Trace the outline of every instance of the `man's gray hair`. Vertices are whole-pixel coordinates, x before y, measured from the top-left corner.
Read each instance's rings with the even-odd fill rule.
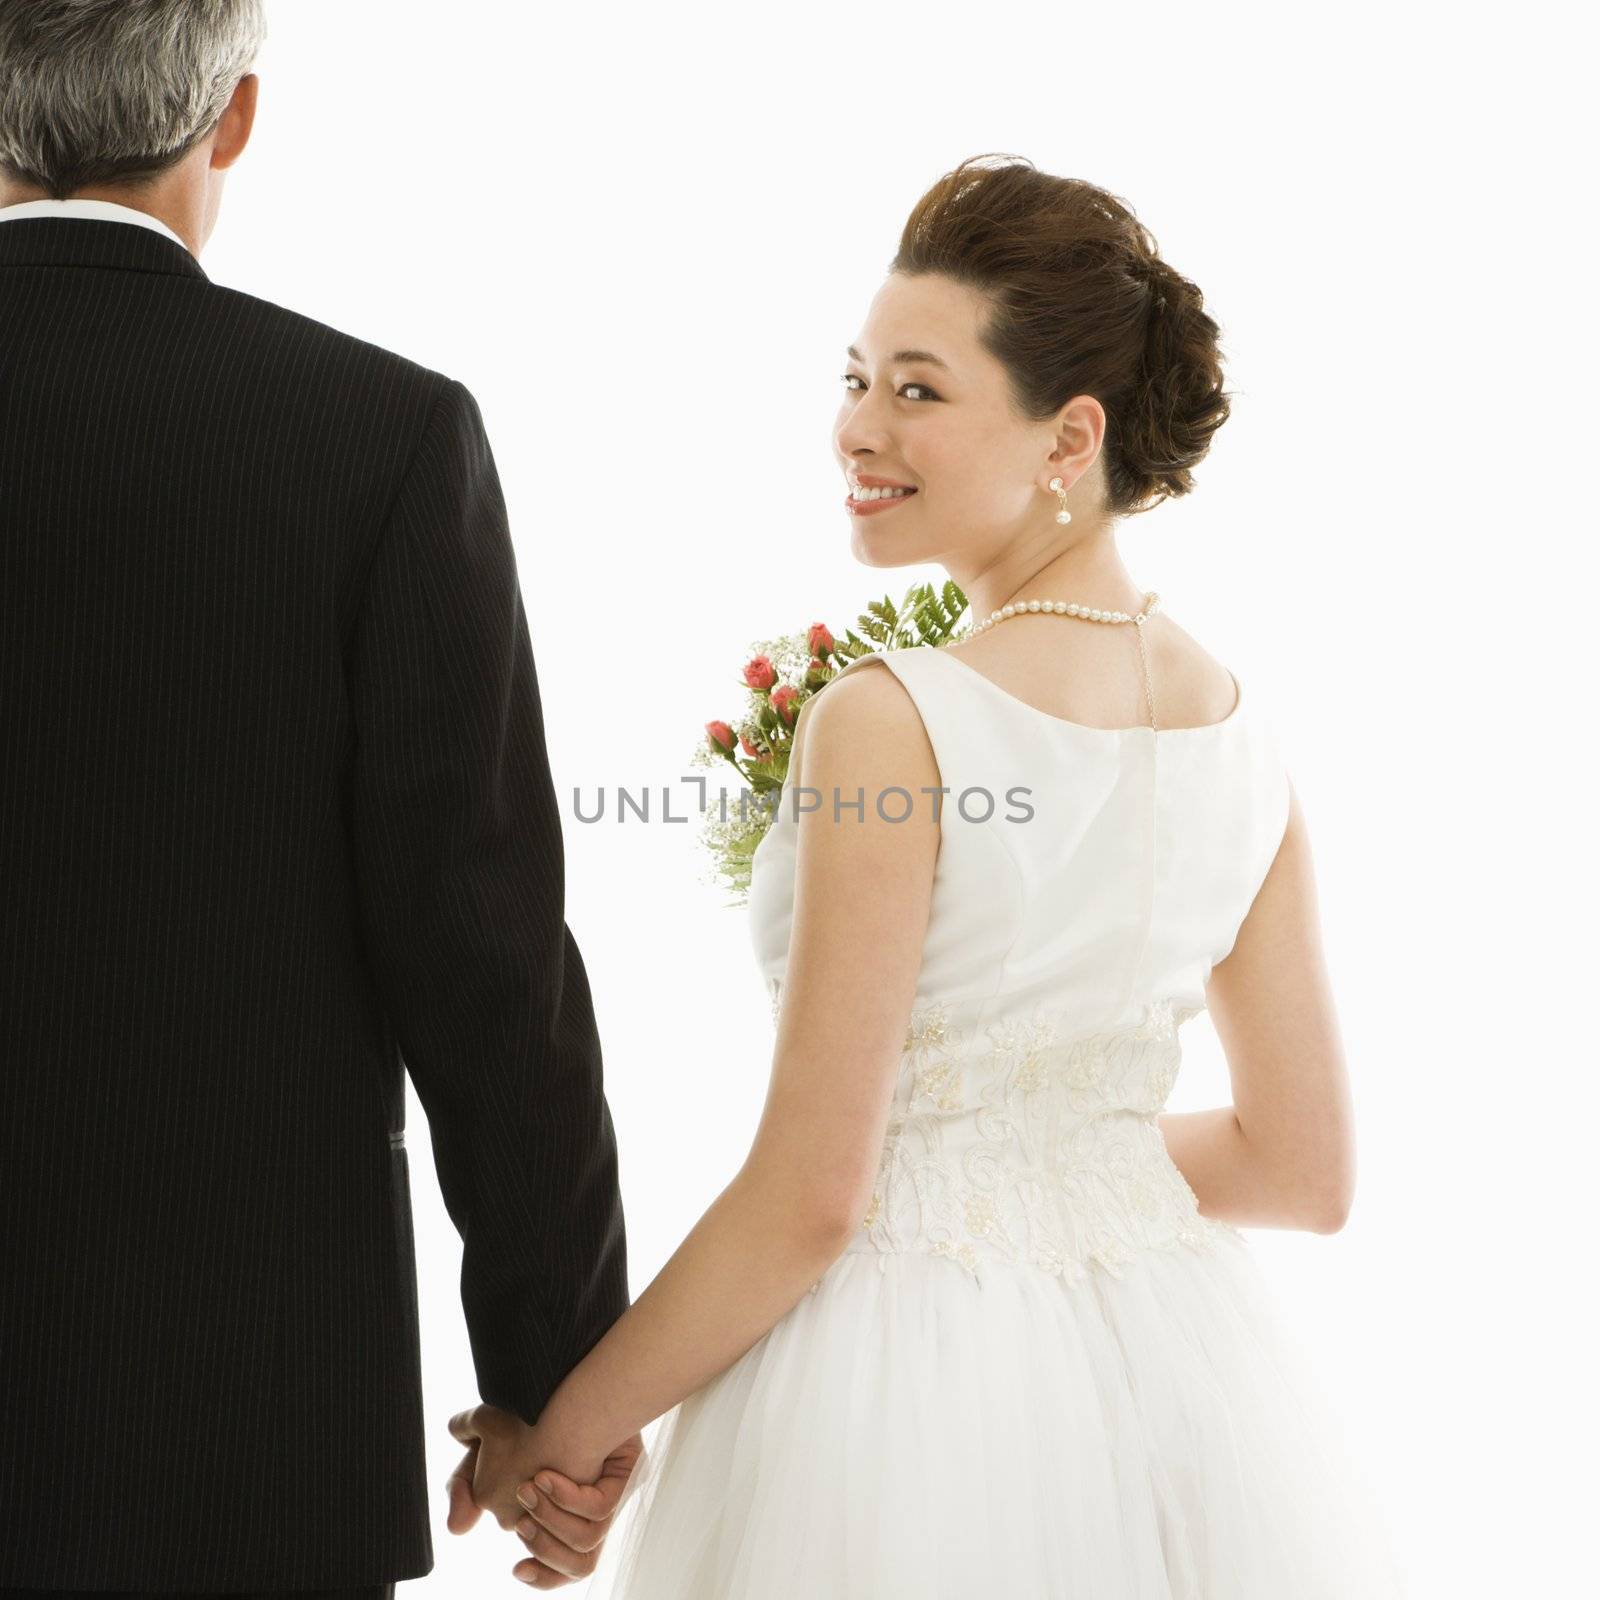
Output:
[[[0,0],[0,166],[14,179],[64,199],[85,186],[149,180],[178,161],[219,121],[240,79],[249,73],[266,34],[264,0]]]

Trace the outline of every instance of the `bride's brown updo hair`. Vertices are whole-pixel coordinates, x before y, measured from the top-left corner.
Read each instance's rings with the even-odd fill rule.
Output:
[[[1154,238],[1121,199],[1086,181],[1041,173],[1025,157],[976,155],[940,179],[917,203],[906,224],[890,270],[911,274],[938,273],[988,294],[993,306],[981,342],[1008,370],[1019,411],[1032,420],[1045,420],[1080,393],[1095,396],[1107,415],[1102,457],[1108,487],[1106,510],[1115,515],[1136,514],[1193,489],[1192,469],[1206,454],[1211,437],[1229,416],[1229,396],[1223,391],[1218,323],[1202,309],[1201,290],[1158,257]]]

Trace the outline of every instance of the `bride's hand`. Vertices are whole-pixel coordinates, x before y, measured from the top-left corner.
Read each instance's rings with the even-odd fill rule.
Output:
[[[529,1425],[516,1415],[489,1404],[481,1404],[449,1419],[450,1432],[468,1450],[449,1480],[450,1513],[447,1525],[452,1533],[465,1533],[474,1526],[485,1511],[510,1532],[528,1518],[517,1497],[518,1485],[541,1470],[539,1463],[561,1462],[574,1473],[614,1474],[617,1451],[610,1458],[556,1430],[552,1424]],[[596,1564],[606,1529],[582,1518],[575,1524],[582,1541],[577,1547],[562,1544],[557,1536],[545,1532],[533,1546],[537,1560],[524,1563],[523,1579],[538,1587],[553,1587],[588,1575]],[[611,1500],[620,1496],[607,1484],[603,1490]]]
[[[574,1578],[592,1575],[616,1513],[643,1477],[639,1469],[648,1461],[641,1434],[637,1433],[609,1454],[596,1481],[588,1485],[577,1483],[552,1468],[543,1468],[518,1488],[517,1499],[527,1510],[514,1527],[533,1557],[513,1568],[513,1575],[535,1587],[553,1588]]]

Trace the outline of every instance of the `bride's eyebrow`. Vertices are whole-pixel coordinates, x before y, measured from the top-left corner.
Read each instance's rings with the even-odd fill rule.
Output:
[[[895,352],[890,359],[897,363],[924,362],[950,371],[947,364],[930,352],[919,350],[908,349]],[[847,347],[847,356],[861,363],[864,359],[856,348],[852,345]]]

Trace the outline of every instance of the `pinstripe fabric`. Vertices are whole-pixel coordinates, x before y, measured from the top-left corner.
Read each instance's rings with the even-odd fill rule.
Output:
[[[188,1591],[191,1600],[394,1600],[395,1585],[392,1581],[380,1584],[321,1590],[241,1591],[228,1590]],[[81,1600],[98,1595],[103,1600],[150,1600],[156,1596],[164,1596],[174,1591],[94,1591],[63,1589],[31,1589],[12,1588],[0,1590],[6,1600]]]
[[[482,1397],[528,1418],[628,1304],[616,1153],[585,969],[564,919],[562,843],[528,631],[498,480],[477,404],[461,383],[267,302],[212,284],[189,252],[151,230],[103,220],[31,218],[0,223],[0,1383],[0,1586],[159,1590],[331,1588],[416,1577],[432,1569],[403,1094],[407,1068],[425,1107],[444,1200],[464,1240],[461,1290]]]

